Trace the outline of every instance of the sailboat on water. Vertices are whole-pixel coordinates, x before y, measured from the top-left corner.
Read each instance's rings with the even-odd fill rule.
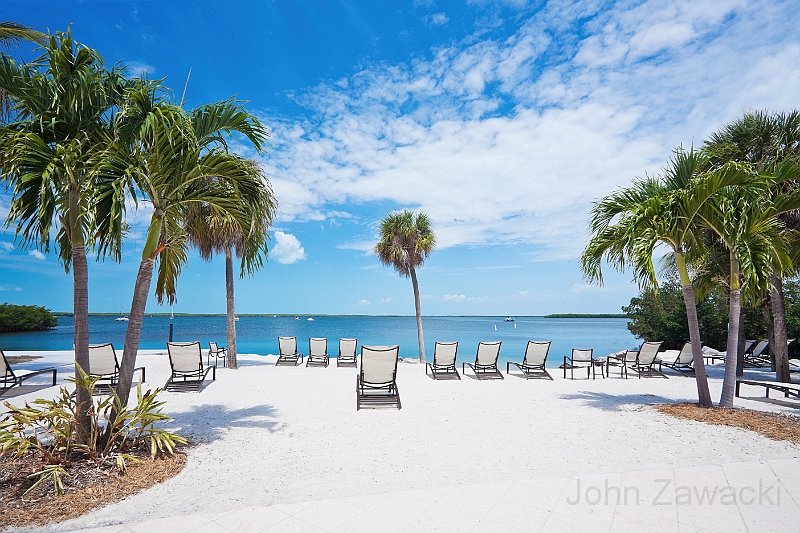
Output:
[[[129,318],[123,314],[123,306],[121,306],[119,316],[114,320],[120,322],[125,322],[129,321]]]

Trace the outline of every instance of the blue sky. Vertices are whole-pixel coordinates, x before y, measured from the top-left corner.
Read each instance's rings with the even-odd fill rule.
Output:
[[[628,275],[608,274],[604,288],[585,284],[577,260],[587,240],[586,221],[591,202],[646,173],[657,173],[675,147],[699,144],[706,135],[749,109],[787,110],[800,105],[800,18],[795,2],[716,1],[450,1],[416,0],[209,2],[4,0],[0,17],[46,30],[72,29],[74,38],[100,51],[109,63],[127,63],[131,72],[162,78],[179,94],[191,69],[186,104],[193,106],[235,95],[249,101],[248,107],[272,129],[269,153],[261,159],[279,202],[268,265],[253,278],[237,281],[237,311],[244,313],[320,313],[413,314],[412,286],[370,255],[378,220],[389,211],[405,207],[425,210],[432,218],[440,245],[419,273],[423,314],[535,315],[556,312],[617,312],[638,291]],[[71,310],[71,281],[54,257],[13,248],[13,234],[0,234],[0,301],[44,305],[55,310]],[[148,210],[127,213],[134,230],[126,245],[123,262],[90,264],[90,312],[114,312],[129,306]],[[194,253],[179,283],[176,312],[224,312],[224,260],[203,263]],[[0,193],[0,216],[7,214],[8,196]],[[151,301],[147,311],[165,311]]]

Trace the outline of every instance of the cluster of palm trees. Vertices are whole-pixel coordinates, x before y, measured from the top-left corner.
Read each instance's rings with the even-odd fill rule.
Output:
[[[638,180],[595,203],[590,216],[591,239],[582,256],[582,268],[587,280],[602,283],[602,266],[604,261],[620,271],[630,268],[641,287],[657,287],[659,275],[654,260],[659,247],[668,252],[661,267],[676,272],[682,285],[695,366],[699,404],[712,406],[702,354],[695,299],[721,285],[729,295],[729,324],[725,372],[719,406],[732,407],[736,377],[743,367],[742,298],[770,306],[772,316],[771,349],[778,381],[791,381],[788,360],[785,307],[782,284],[785,278],[796,276],[800,258],[798,236],[800,203],[800,112],[782,113],[751,111],[712,134],[700,149],[677,149],[661,175]]]
[[[158,302],[174,302],[178,277],[188,258],[189,248],[193,243],[207,260],[216,252],[226,256],[226,281],[228,304],[228,366],[236,368],[232,253],[237,253],[242,276],[258,270],[266,258],[267,233],[277,208],[270,186],[258,164],[227,149],[233,134],[244,136],[260,154],[268,135],[264,126],[237,101],[230,99],[189,110],[169,99],[170,92],[158,81],[129,78],[122,67],[107,67],[99,53],[74,41],[69,31],[45,36],[14,24],[15,37],[40,42],[42,55],[27,64],[0,52],[0,88],[7,103],[0,129],[0,177],[12,194],[7,226],[15,227],[17,245],[47,251],[53,248],[74,280],[74,341],[76,365],[88,369],[88,281],[87,256],[120,261],[124,237],[131,229],[126,222],[126,201],[146,205],[152,210],[134,288],[117,391],[123,406],[127,403],[153,271],[157,272],[155,294]],[[88,403],[85,390],[77,390],[79,405]]]

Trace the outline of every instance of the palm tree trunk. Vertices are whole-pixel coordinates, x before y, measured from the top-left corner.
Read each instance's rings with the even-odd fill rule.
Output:
[[[791,382],[790,370],[788,360],[787,328],[786,321],[786,309],[783,291],[782,280],[780,276],[773,274],[772,279],[774,289],[770,294],[770,298],[772,306],[774,338],[769,350],[777,375],[777,381],[782,382]]]
[[[770,351],[775,343],[774,331],[774,324],[773,315],[771,309],[771,300],[768,296],[762,299],[761,308],[763,318],[767,327],[767,339],[769,343]],[[776,371],[774,364],[774,359],[770,358],[772,367],[770,371]]]
[[[417,279],[415,270],[412,265],[410,272],[414,294],[417,327],[418,333],[419,355],[420,363],[425,364],[426,362],[421,314],[421,306]]]
[[[227,249],[225,254],[226,262],[226,310],[227,358],[227,367],[231,369],[237,369],[237,364],[236,340],[235,317],[234,292],[234,277],[233,270],[232,253],[231,249]]]
[[[743,376],[744,364],[744,351],[746,343],[746,339],[744,323],[744,306],[740,306],[740,310],[739,333],[737,341],[737,377]]]
[[[123,354],[120,366],[119,380],[115,390],[121,401],[121,406],[126,406],[128,402],[140,339],[144,315],[152,278],[154,259],[148,258],[141,261],[135,284],[134,291],[124,345]]]
[[[90,373],[88,346],[89,342],[88,321],[88,269],[85,246],[78,245],[72,247],[73,293],[75,369],[75,376],[78,377],[78,366],[86,373]],[[88,410],[91,399],[87,389],[76,386],[77,421],[80,428],[80,441],[85,444],[90,434],[90,422]]]
[[[725,362],[725,371],[721,396],[719,406],[727,408],[733,407],[733,400],[736,381],[737,361],[732,355],[737,352],[741,306],[740,270],[738,258],[732,251],[731,256],[731,282],[728,337],[727,342],[727,354]]]
[[[693,362],[695,370],[696,384],[698,392],[698,401],[701,406],[709,407],[713,405],[710,394],[705,368],[704,360],[702,356],[702,343],[701,343],[697,313],[695,296],[685,263],[685,259],[682,252],[675,252],[677,262],[681,281],[688,321],[690,341],[692,346]]]

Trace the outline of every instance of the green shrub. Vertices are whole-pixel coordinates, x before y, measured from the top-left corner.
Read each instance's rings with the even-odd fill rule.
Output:
[[[41,306],[13,305],[8,303],[0,304],[0,332],[32,331],[48,329],[58,326],[58,321],[56,316],[52,314],[49,310]]]
[[[8,453],[17,458],[30,449],[37,451],[45,462],[45,467],[29,476],[38,480],[25,493],[50,479],[56,495],[64,492],[63,478],[68,476],[67,466],[80,461],[90,461],[99,466],[114,466],[124,474],[127,460],[137,460],[129,451],[146,441],[153,459],[160,451],[172,454],[176,445],[186,443],[185,439],[175,433],[156,427],[156,423],[172,419],[161,411],[164,404],[156,399],[161,389],[142,393],[140,384],[137,388],[137,402],[133,408],[123,408],[116,393],[91,401],[88,407],[90,420],[89,435],[83,435],[77,421],[79,406],[66,388],[61,387],[59,396],[55,400],[39,399],[33,401],[34,406],[16,407],[4,402],[9,411],[0,422],[0,457]],[[78,366],[79,377],[70,379],[76,386],[86,388],[91,395],[99,378],[87,376]],[[104,431],[109,423],[112,407],[119,413],[109,432]]]

